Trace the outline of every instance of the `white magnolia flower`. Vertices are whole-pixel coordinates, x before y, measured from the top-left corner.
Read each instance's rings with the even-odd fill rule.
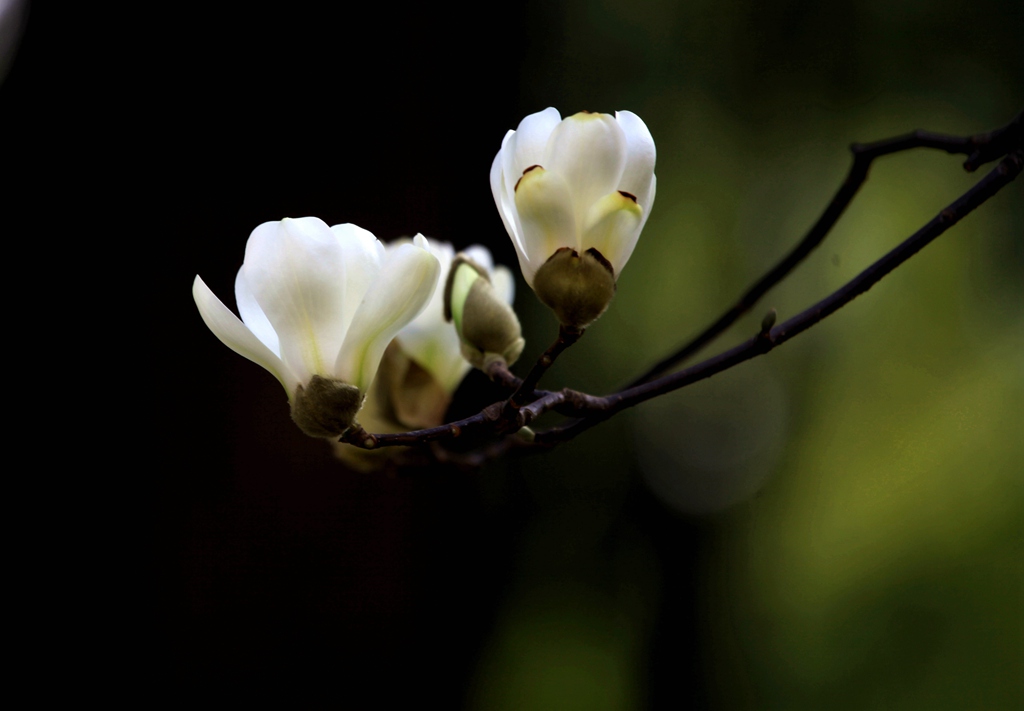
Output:
[[[492,164],[490,179],[494,200],[516,249],[524,278],[534,289],[536,272],[560,249],[567,248],[581,255],[594,249],[611,269],[616,280],[632,253],[654,201],[656,184],[654,173],[656,153],[653,139],[642,119],[629,111],[619,111],[615,115],[581,112],[562,120],[557,109],[550,108],[523,118],[516,131],[508,131]]]
[[[284,386],[292,406],[292,416],[302,429],[313,436],[337,436],[350,425],[376,373],[384,350],[397,333],[423,310],[436,288],[441,268],[422,235],[389,253],[371,233],[350,223],[329,227],[318,218],[310,217],[263,223],[252,232],[247,243],[244,262],[236,277],[235,290],[241,321],[196,276],[192,292],[204,322],[226,346],[270,371]]]
[[[444,319],[444,301],[445,283],[456,253],[450,243],[428,239],[430,249],[441,265],[441,278],[427,306],[422,313],[400,331],[396,339],[403,352],[428,371],[449,394],[453,393],[471,367],[460,350],[460,338],[454,326]],[[495,266],[489,250],[482,246],[475,245],[464,250],[464,254],[486,270],[496,293],[506,303],[511,305],[514,298],[514,278],[509,268],[499,265]],[[398,247],[389,245],[389,251]]]
[[[655,146],[645,123],[631,112],[619,112],[614,116],[582,112],[562,120],[557,110],[550,108],[524,118],[516,131],[508,131],[492,165],[490,176],[493,198],[516,249],[523,275],[540,299],[554,311],[564,328],[580,331],[603,313],[614,296],[616,281],[629,258],[649,214],[655,193]]]

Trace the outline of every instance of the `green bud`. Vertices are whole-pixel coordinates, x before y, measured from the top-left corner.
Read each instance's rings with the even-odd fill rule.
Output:
[[[538,270],[534,277],[533,289],[542,302],[552,309],[563,326],[577,330],[583,329],[604,313],[615,293],[615,278],[613,268],[597,249],[589,249],[581,255],[571,248],[563,247],[556,251]]]
[[[291,406],[291,415],[294,422],[309,436],[322,438],[336,438],[343,434],[353,423],[363,401],[363,394],[354,386],[339,380],[314,374],[306,386],[298,385]]]
[[[460,338],[462,355],[475,367],[484,370],[489,363],[499,359],[511,366],[521,355],[525,342],[521,335],[521,326],[513,309],[495,293],[487,272],[461,252],[453,261],[445,288],[445,318],[453,323]]]

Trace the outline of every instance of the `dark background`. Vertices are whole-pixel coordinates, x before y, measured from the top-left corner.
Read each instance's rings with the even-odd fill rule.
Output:
[[[1020,185],[1013,185],[870,294],[776,354],[607,423],[548,456],[498,461],[474,473],[436,466],[392,476],[351,472],[290,423],[285,396],[272,377],[224,348],[201,322],[188,293],[196,272],[228,303],[247,235],[261,221],[308,215],[361,225],[385,240],[418,232],[463,246],[481,242],[510,267],[516,260],[493,204],[486,175],[503,135],[525,115],[552,105],[562,112],[633,110],[646,120],[658,145],[658,200],[611,310],[550,374],[550,381],[605,393],[713,318],[810,224],[844,174],[847,145],[923,128],[966,134],[995,128],[1024,107],[1020,4],[1009,0],[926,2],[580,2],[475,7],[288,4],[266,11],[210,5],[73,17],[33,6],[0,95],[6,129],[46,147],[44,122],[69,117],[48,159],[74,169],[75,217],[100,218],[89,238],[103,245],[101,274],[144,284],[132,325],[115,342],[130,361],[144,330],[144,376],[122,387],[140,427],[108,455],[119,482],[116,576],[92,581],[130,632],[121,664],[158,699],[211,693],[238,703],[284,695],[300,706],[374,707],[431,701],[443,708],[1008,708],[1021,701],[1021,547],[1024,392],[1024,220]],[[847,280],[972,184],[952,157],[915,154],[887,159],[827,246],[765,302],[786,318]],[[524,367],[554,336],[555,325],[520,279],[516,305],[527,333]],[[472,374],[458,394],[455,415],[487,398],[487,383]],[[755,330],[760,310],[724,337],[731,343]]]

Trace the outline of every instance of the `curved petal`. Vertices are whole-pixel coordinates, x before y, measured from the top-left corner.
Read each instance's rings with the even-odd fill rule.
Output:
[[[469,367],[461,354],[459,338],[454,325],[444,320],[444,285],[452,262],[453,250],[445,243],[447,250],[437,250],[432,242],[432,252],[438,257],[441,266],[438,284],[423,311],[398,332],[395,338],[402,352],[430,374],[449,394],[458,386]]]
[[[614,275],[617,279],[634,248],[639,235],[642,213],[640,206],[630,197],[625,196],[622,192],[617,191],[607,195],[593,205],[588,213],[582,236],[583,250],[594,248],[612,265]]]
[[[461,336],[463,329],[463,318],[467,300],[474,284],[482,278],[486,280],[476,268],[464,262],[460,262],[456,267],[454,273],[450,275],[450,284],[446,284],[444,297],[450,301],[446,309],[446,317],[450,317],[451,321]]]
[[[640,204],[641,212],[640,221],[633,233],[625,238],[617,250],[615,260],[608,258],[614,267],[616,280],[633,252],[650,214],[649,205],[653,205],[656,192],[656,176],[652,176],[647,193],[647,205]]]
[[[444,323],[440,329],[434,332],[401,330],[395,339],[403,353],[431,375],[450,395],[456,389],[470,367],[462,355],[460,349],[460,342],[455,327],[449,323]]]
[[[512,170],[506,172],[506,177],[514,181],[518,179],[526,169],[533,165],[542,164],[544,159],[547,145],[552,133],[561,121],[560,113],[552,106],[544,110],[527,116],[521,121],[515,132],[512,146],[513,160]]]
[[[461,251],[478,265],[482,267],[489,273],[493,272],[494,265],[491,253],[487,248],[481,245],[472,245]]]
[[[194,279],[192,293],[201,316],[206,324],[218,339],[232,350],[269,371],[282,384],[291,400],[299,381],[282,360],[275,354],[233,313],[213,293],[198,275]]]
[[[430,251],[440,264],[439,281],[424,309],[402,329],[397,336],[402,344],[404,352],[428,370],[425,361],[433,358],[435,352],[443,352],[453,350],[458,357],[458,340],[454,330],[444,317],[444,284],[454,257],[454,248],[448,243],[429,240],[427,244]],[[401,245],[389,246],[389,251],[397,250]]]
[[[522,223],[515,205],[515,190],[519,180],[528,169],[541,163],[551,134],[560,121],[560,114],[556,109],[550,107],[542,111],[529,115],[520,121],[516,131],[508,131],[502,144],[502,173],[505,202],[504,207],[509,211],[509,220],[513,225],[515,235],[513,240],[518,239],[518,248],[523,251],[519,256],[520,266],[524,273],[531,270],[535,271],[539,265],[528,265],[530,260],[524,239]]]
[[[257,302],[245,278],[245,270],[244,265],[239,270],[236,276],[235,285],[236,302],[243,322],[251,332],[276,355],[280,357],[280,345],[278,337],[269,320]]]
[[[426,238],[421,234],[418,234],[414,237],[413,244],[421,244],[421,240],[425,241],[429,250],[437,257],[442,267],[449,265],[454,258],[455,254],[455,250],[451,243],[434,239]]]
[[[305,383],[314,374],[329,375],[344,338],[344,313],[345,279],[344,250],[328,226],[317,218],[309,217],[265,223],[254,230],[247,244],[244,266],[246,281],[280,339],[282,361]]]
[[[507,188],[502,166],[503,150],[496,155],[491,168],[490,177],[492,192],[499,214],[516,251],[521,270],[525,274],[530,270],[529,261],[523,247],[518,216],[515,211],[514,198],[510,198],[510,192]],[[506,135],[506,141],[512,132]]]
[[[438,260],[429,251],[415,245],[404,245],[387,255],[379,273],[368,291],[356,313],[337,358],[334,370],[336,376],[366,392],[375,375],[385,348],[401,329],[420,313],[428,302],[436,287],[440,271]]]
[[[626,162],[617,189],[632,193],[647,214],[653,201],[650,197],[651,178],[654,174],[656,151],[653,138],[645,123],[634,113],[627,111],[618,111],[616,115],[616,119],[626,138]]]
[[[524,246],[530,269],[523,271],[525,279],[532,285],[533,274],[558,248],[567,247],[579,250],[571,191],[565,180],[557,173],[538,167],[524,174],[515,190],[516,205],[523,231]]]
[[[617,189],[625,162],[626,150],[626,138],[615,119],[608,114],[578,113],[563,120],[552,133],[543,165],[549,171],[556,172],[563,177],[571,190],[577,223],[582,224],[589,207],[603,196]]]
[[[652,175],[649,187],[647,193],[646,203],[640,203],[642,211],[642,215],[640,224],[637,230],[637,239],[644,227],[649,217],[656,195],[656,176]],[[636,238],[633,239],[635,244]]]
[[[496,207],[509,235],[515,240],[515,232],[508,209],[508,197],[503,178],[504,144],[503,140],[503,146],[496,154],[492,162],[489,174],[489,178],[492,194]],[[509,139],[507,134],[505,140]]]
[[[343,335],[347,332],[356,311],[377,274],[384,259],[385,251],[384,245],[369,231],[350,223],[331,226],[331,230],[341,247],[343,267],[344,271],[337,276],[343,287],[342,313],[339,329]]]
[[[493,271],[491,275],[491,280],[492,286],[495,292],[503,301],[511,306],[514,302],[515,288],[515,280],[511,271],[506,266],[498,265]]]
[[[504,205],[514,205],[513,195],[514,191],[514,185],[522,171],[517,171],[515,159],[515,130],[509,130],[504,137],[498,155],[499,174],[503,177],[502,186],[504,201]]]

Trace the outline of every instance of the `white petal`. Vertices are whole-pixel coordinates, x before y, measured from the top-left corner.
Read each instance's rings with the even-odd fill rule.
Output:
[[[656,154],[654,141],[645,123],[634,113],[627,111],[616,112],[616,119],[626,138],[626,162],[617,189],[632,193],[647,214],[653,202],[649,193],[655,166]]]
[[[633,232],[622,240],[616,249],[612,250],[614,257],[605,255],[614,268],[616,280],[633,252],[651,211],[641,204],[640,206],[642,211],[639,223]],[[646,192],[648,205],[653,205],[656,191],[656,177],[652,176],[650,185]]]
[[[566,118],[555,128],[548,145],[547,154],[541,164],[549,171],[556,172],[565,179],[572,193],[577,224],[581,224],[590,206],[599,199],[617,188],[625,164],[626,150],[626,138],[615,119],[607,114],[580,113]]]
[[[257,302],[245,278],[245,270],[244,266],[238,270],[235,282],[235,288],[236,302],[243,322],[251,332],[276,355],[280,357],[280,346],[278,337],[269,320]]]
[[[513,185],[527,168],[533,165],[543,164],[547,145],[552,133],[561,120],[559,112],[553,106],[542,111],[528,115],[520,123],[515,132],[511,148],[513,155],[513,165],[511,171],[507,172],[506,179],[511,180]]]
[[[512,131],[508,131],[502,147],[496,154],[492,162],[489,175],[492,196],[499,213],[509,235],[515,240],[515,230],[510,222],[511,216],[507,211],[508,201],[503,179],[504,145]]]
[[[414,319],[425,307],[435,290],[440,272],[438,260],[428,251],[413,245],[404,245],[387,255],[381,269],[356,313],[335,364],[336,376],[366,392],[375,375],[385,348],[403,327]]]
[[[345,255],[341,244],[324,222],[311,217],[265,223],[254,230],[247,243],[244,267],[246,281],[280,339],[282,359],[304,383],[314,374],[329,375],[333,370],[333,363],[344,339]]]
[[[542,111],[531,114],[522,119],[516,130],[507,133],[502,145],[504,189],[508,208],[511,213],[520,245],[524,247],[522,226],[515,208],[515,198],[514,193],[517,182],[526,170],[541,163],[551,134],[560,121],[560,115],[556,109],[550,107]]]
[[[516,173],[515,162],[514,158],[515,134],[515,130],[508,130],[503,138],[501,146],[492,165],[492,177],[497,169],[497,175],[504,176],[505,180],[502,183],[503,194],[506,204],[511,203],[512,193],[512,184],[509,183],[509,177]]]
[[[515,280],[511,271],[506,266],[498,265],[493,271],[491,275],[491,282],[495,292],[505,303],[512,305],[514,301],[515,289]]]
[[[344,271],[337,275],[343,286],[342,314],[339,329],[342,334],[347,333],[355,313],[379,270],[385,254],[385,247],[372,233],[353,224],[347,223],[331,226],[331,230],[341,247]]]
[[[525,274],[532,269],[523,247],[519,222],[515,209],[514,202],[511,191],[507,188],[502,167],[503,151],[499,151],[492,163],[490,177],[492,192],[499,213],[516,251],[521,270]],[[506,133],[506,142],[513,132]],[[534,272],[537,267],[533,267]]]
[[[217,298],[197,274],[193,286],[193,296],[203,320],[213,333],[230,349],[264,368],[276,377],[284,387],[290,400],[294,393],[299,381],[279,357],[275,354],[233,313]]]
[[[571,192],[565,180],[557,173],[538,167],[526,173],[520,180],[516,192],[516,205],[523,231],[525,252],[529,260],[530,271],[524,270],[524,276],[530,284],[536,271],[558,248],[567,247],[579,250]]]
[[[427,371],[450,393],[455,389],[468,368],[461,354],[458,336],[453,325],[445,320],[443,299],[446,279],[455,253],[451,244],[434,240],[425,240],[420,234],[412,243],[428,250],[438,259],[440,266],[440,279],[425,309],[399,332],[396,339],[403,353]],[[388,244],[389,251],[397,249],[404,242]]]
[[[584,250],[594,248],[604,256],[612,266],[616,280],[634,248],[638,237],[642,216],[642,210],[636,202],[618,191],[604,197],[593,205],[588,213],[582,239]]]
[[[470,367],[461,354],[459,337],[453,324],[446,322],[441,318],[434,328],[414,327],[412,323],[402,329],[395,338],[403,353],[432,375],[448,394],[455,390]],[[420,317],[434,308],[432,302]]]
[[[646,203],[639,203],[643,212],[640,224],[637,230],[636,238],[634,238],[634,244],[640,233],[643,229],[649,217],[652,205],[653,206],[656,194],[656,176],[652,175],[650,183],[646,193],[647,194]],[[625,258],[628,259],[628,253]]]
[[[489,273],[493,271],[494,267],[493,260],[490,252],[486,247],[479,245],[473,245],[462,251],[478,265],[482,267]]]
[[[501,148],[499,152],[499,173],[502,178],[501,185],[504,200],[503,205],[507,206],[511,222],[513,222],[513,229],[510,234],[522,235],[515,217],[514,200],[514,185],[522,171],[517,169],[515,158],[515,130],[509,130],[503,139]]]
[[[446,269],[451,263],[455,256],[455,250],[451,243],[430,238],[427,238],[418,233],[413,240],[413,245],[427,250],[437,258],[442,269]]]

